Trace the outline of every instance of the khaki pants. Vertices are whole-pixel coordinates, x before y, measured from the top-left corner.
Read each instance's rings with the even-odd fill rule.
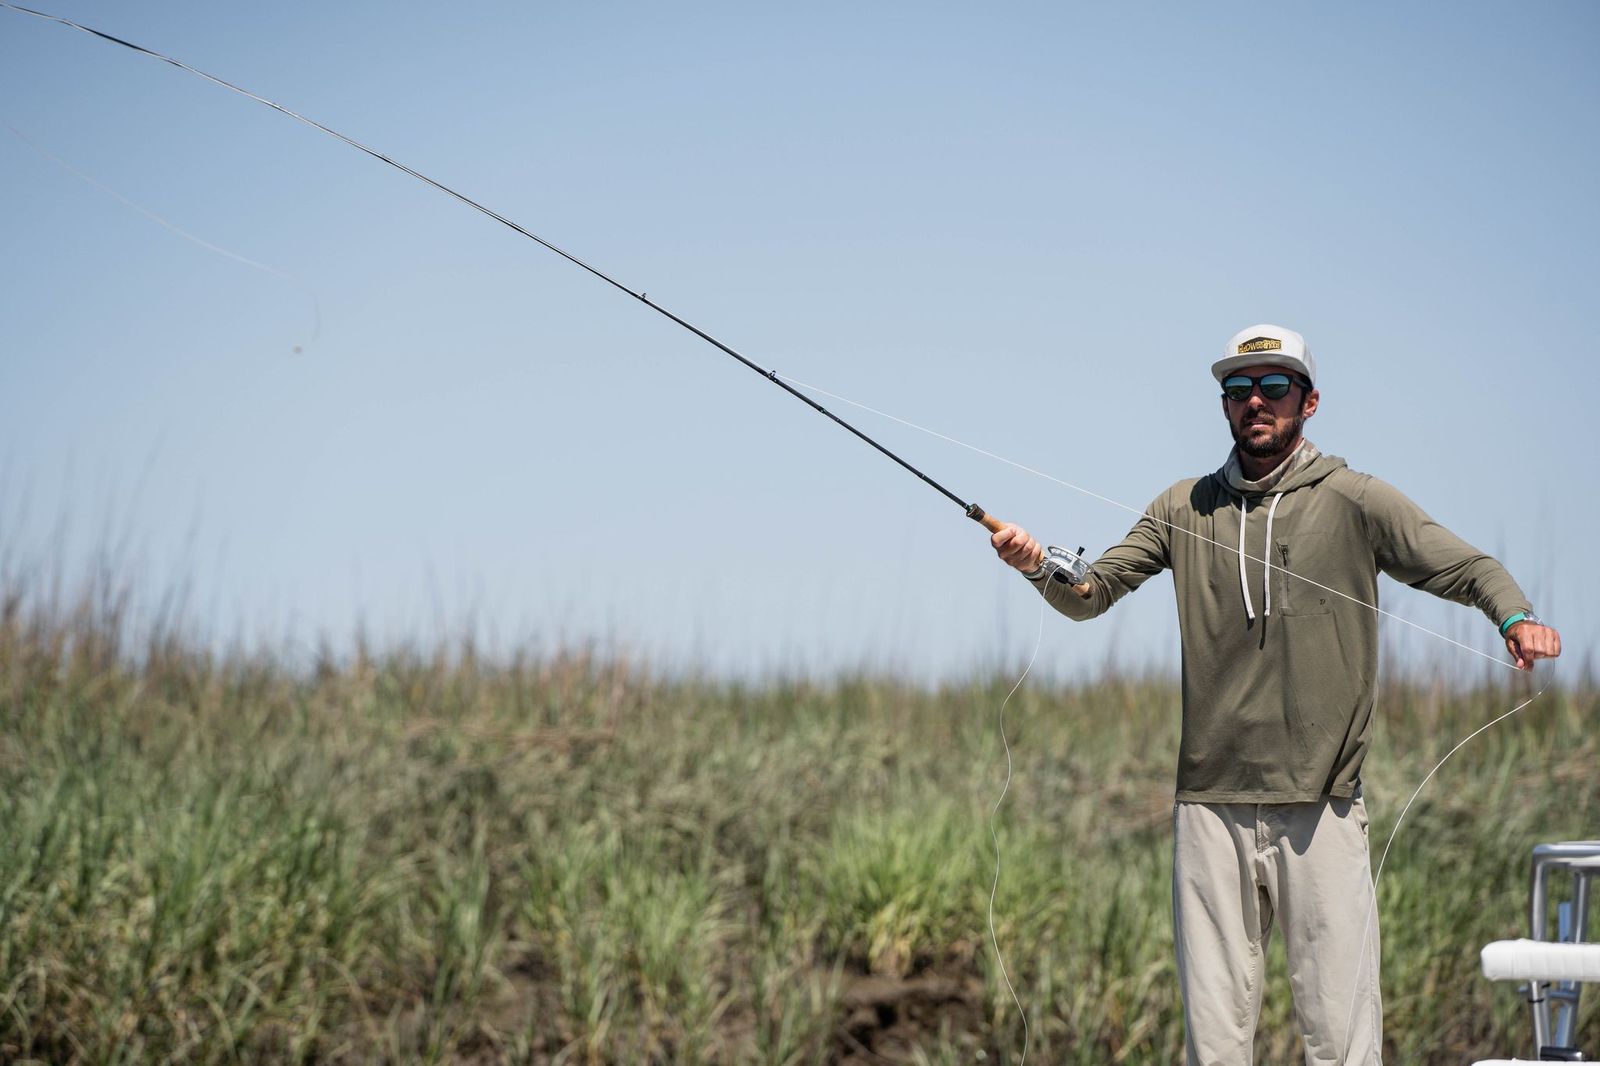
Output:
[[[1174,813],[1173,911],[1179,980],[1184,1003],[1188,1066],[1249,1066],[1262,996],[1265,952],[1275,916],[1283,932],[1295,1010],[1309,1066],[1377,1066],[1381,1060],[1381,1001],[1377,978],[1378,934],[1376,913],[1367,922],[1373,898],[1364,804],[1359,797],[1290,804],[1177,803]]]

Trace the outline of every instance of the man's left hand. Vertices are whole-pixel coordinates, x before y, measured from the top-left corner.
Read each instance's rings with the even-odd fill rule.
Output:
[[[1513,656],[1517,669],[1530,670],[1537,659],[1559,657],[1561,650],[1561,642],[1559,634],[1555,629],[1538,623],[1525,621],[1514,624],[1505,636],[1507,650]]]

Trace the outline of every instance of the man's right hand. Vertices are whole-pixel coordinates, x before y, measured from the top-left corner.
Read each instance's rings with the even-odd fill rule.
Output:
[[[991,543],[1002,561],[1024,573],[1038,569],[1044,558],[1043,547],[1024,530],[1013,523],[1007,523],[991,536]]]

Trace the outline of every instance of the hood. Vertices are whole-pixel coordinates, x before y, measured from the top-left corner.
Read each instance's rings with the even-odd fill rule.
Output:
[[[1284,493],[1319,482],[1337,470],[1348,466],[1344,458],[1321,454],[1309,440],[1304,442],[1303,447],[1311,451],[1313,458],[1288,472],[1281,481],[1263,489],[1242,488],[1238,483],[1243,478],[1238,470],[1236,449],[1231,450],[1225,463],[1212,475],[1227,494],[1235,498],[1244,497],[1258,499],[1265,496]]]

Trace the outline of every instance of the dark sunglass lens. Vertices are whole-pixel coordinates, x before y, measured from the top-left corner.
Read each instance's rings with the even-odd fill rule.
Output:
[[[1263,376],[1260,381],[1260,388],[1263,396],[1268,399],[1274,400],[1282,398],[1288,393],[1291,383],[1287,375],[1272,374]]]
[[[1252,386],[1252,381],[1247,377],[1240,376],[1227,378],[1222,385],[1224,394],[1228,399],[1236,402],[1248,399]]]

